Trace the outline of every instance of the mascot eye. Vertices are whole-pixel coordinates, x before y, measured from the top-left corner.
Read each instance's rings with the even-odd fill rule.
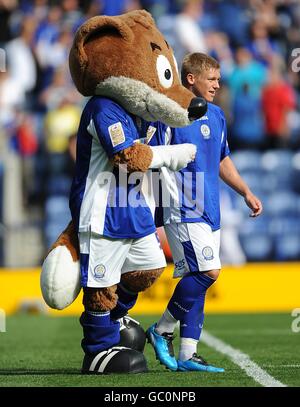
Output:
[[[168,88],[172,86],[173,80],[173,74],[171,65],[167,58],[163,55],[159,55],[157,59],[156,66],[159,79],[160,82],[163,87]]]

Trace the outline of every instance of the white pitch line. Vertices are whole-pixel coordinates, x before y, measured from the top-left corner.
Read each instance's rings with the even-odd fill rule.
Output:
[[[270,375],[257,364],[251,360],[249,356],[238,349],[236,349],[210,334],[206,331],[202,331],[201,337],[201,341],[208,346],[213,348],[219,352],[227,356],[237,365],[246,372],[246,374],[252,378],[261,385],[265,387],[287,387],[287,386],[274,378]]]
[[[279,368],[277,369],[282,368],[300,368],[300,364],[288,364],[276,365],[268,364],[266,365],[262,365],[266,368],[276,368],[274,369]]]

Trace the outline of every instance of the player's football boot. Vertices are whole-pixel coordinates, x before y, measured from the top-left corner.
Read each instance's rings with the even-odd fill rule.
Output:
[[[124,347],[114,346],[106,350],[102,351],[95,355],[85,354],[84,358],[81,372],[84,374],[97,374],[136,373],[142,373],[148,371],[146,359],[142,353],[135,350]]]
[[[146,340],[146,336],[145,332],[139,323],[139,322],[130,317],[127,315],[117,321],[121,322],[120,323],[120,340],[117,346],[122,346],[130,348],[138,351],[143,352],[145,346]]]
[[[174,355],[174,351],[172,342],[174,338],[173,334],[169,333],[164,333],[161,335],[156,332],[155,331],[156,324],[151,325],[146,332],[146,334],[148,341],[153,347],[155,351],[156,357],[159,361],[169,369],[173,371],[177,371],[177,361]]]
[[[191,359],[184,361],[179,360],[177,361],[178,365],[178,371],[197,371],[208,372],[219,373],[224,372],[224,368],[219,368],[208,364],[201,356],[199,356],[195,353],[194,353]]]

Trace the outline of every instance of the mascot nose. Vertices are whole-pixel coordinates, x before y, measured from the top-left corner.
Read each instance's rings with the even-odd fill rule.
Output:
[[[201,97],[196,97],[192,99],[188,108],[188,119],[192,121],[198,119],[203,116],[204,116],[207,110],[207,103],[205,99]]]

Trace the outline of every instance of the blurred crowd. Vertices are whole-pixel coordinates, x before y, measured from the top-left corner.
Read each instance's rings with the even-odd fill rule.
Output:
[[[250,149],[262,151],[282,148],[297,151],[300,147],[300,116],[299,112],[300,94],[300,57],[300,29],[300,2],[296,0],[93,0],[0,0],[0,52],[0,71],[0,148],[4,144],[19,155],[24,163],[24,198],[27,205],[39,205],[46,208],[51,196],[64,196],[66,204],[73,167],[75,135],[83,105],[86,101],[76,90],[70,78],[68,66],[68,54],[76,30],[85,20],[95,15],[116,15],[130,10],[142,8],[151,12],[159,28],[172,46],[179,65],[184,55],[190,52],[206,52],[219,60],[221,65],[222,85],[216,103],[222,107],[227,117],[231,151]],[[49,243],[56,233],[54,229],[49,233]]]

